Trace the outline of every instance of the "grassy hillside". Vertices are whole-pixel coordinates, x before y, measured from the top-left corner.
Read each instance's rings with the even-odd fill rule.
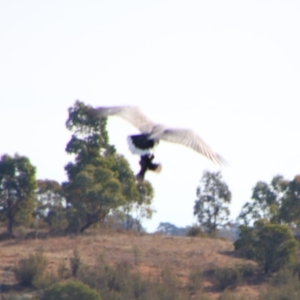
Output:
[[[14,265],[22,258],[26,258],[29,254],[42,251],[49,261],[48,271],[55,273],[60,265],[64,264],[69,268],[71,259],[74,255],[74,249],[78,252],[81,260],[84,264],[94,266],[100,257],[111,266],[121,263],[126,263],[132,272],[138,272],[142,277],[147,278],[157,279],[164,268],[169,268],[179,281],[182,288],[187,288],[191,271],[196,270],[203,272],[203,293],[210,299],[217,299],[222,291],[216,284],[214,278],[214,271],[221,267],[233,266],[247,263],[234,255],[232,242],[217,239],[181,237],[175,237],[115,231],[111,230],[105,230],[100,232],[92,231],[80,236],[54,237],[22,239],[5,240],[0,242],[0,255],[1,259],[0,270],[1,283],[7,287],[18,286],[13,271]],[[232,290],[235,295],[242,295],[249,299],[257,299],[262,285],[252,281],[251,284],[244,283]],[[194,297],[192,291],[190,297]]]

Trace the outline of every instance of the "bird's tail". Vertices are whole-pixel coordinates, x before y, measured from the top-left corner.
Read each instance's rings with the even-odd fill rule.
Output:
[[[162,165],[161,164],[157,164],[153,163],[149,166],[149,170],[153,171],[157,173],[160,173],[162,169]]]

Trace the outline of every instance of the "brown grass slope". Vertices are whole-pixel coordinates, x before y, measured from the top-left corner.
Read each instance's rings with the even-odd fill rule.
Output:
[[[141,234],[108,230],[99,232],[91,231],[83,235],[60,237],[51,237],[44,239],[19,239],[0,241],[0,280],[2,284],[16,284],[12,270],[13,266],[22,258],[28,257],[29,253],[34,253],[38,251],[43,251],[49,262],[48,270],[55,272],[60,264],[64,261],[69,267],[69,261],[76,249],[79,252],[81,260],[86,264],[91,265],[95,264],[100,255],[111,265],[121,262],[129,263],[133,271],[137,271],[143,276],[159,276],[161,270],[165,267],[171,267],[173,271],[180,280],[184,286],[192,269],[198,268],[204,271],[204,292],[212,299],[217,299],[221,291],[220,291],[213,286],[213,270],[219,267],[232,266],[241,263],[245,263],[245,260],[235,257],[232,242],[217,239],[205,238],[175,237],[147,234]],[[246,296],[247,299],[257,299],[260,289],[260,285],[245,285],[245,284],[234,289],[234,294]]]

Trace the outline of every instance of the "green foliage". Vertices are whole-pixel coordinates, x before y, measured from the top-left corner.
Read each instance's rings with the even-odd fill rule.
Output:
[[[42,300],[97,300],[101,300],[101,297],[99,293],[88,286],[80,282],[74,281],[68,281],[70,282],[63,283],[59,283],[55,284],[49,288],[45,291],[42,297]]]
[[[254,186],[251,201],[247,202],[243,207],[239,217],[244,223],[245,225],[249,225],[251,222],[263,219],[268,222],[273,223],[283,223],[288,224],[292,229],[300,228],[300,175],[295,176],[293,180],[289,181],[285,179],[281,175],[277,175],[272,180],[270,184],[260,181]]]
[[[28,158],[24,156],[20,156],[16,154],[14,157],[7,155],[2,155],[0,162],[0,219],[7,222],[7,229],[10,235],[13,236],[13,230],[16,225],[29,225],[32,221],[32,215],[35,205],[35,197],[36,181],[35,177],[36,171],[34,166],[30,162]]]
[[[255,277],[256,273],[256,268],[253,264],[249,263],[244,264],[238,265],[239,270],[241,275],[242,280],[245,281],[246,281]]]
[[[149,182],[145,180],[142,182],[138,182],[137,185],[138,195],[138,199],[134,204],[133,209],[132,209],[134,213],[133,215],[137,222],[138,226],[138,231],[141,231],[141,223],[143,219],[151,219],[153,214],[155,211],[151,206],[153,198],[154,198],[154,191],[152,186],[150,182]]]
[[[225,225],[228,221],[228,217],[230,213],[228,206],[231,200],[231,193],[226,183],[222,181],[222,177],[220,172],[213,173],[205,171],[200,182],[201,183],[197,190],[197,194],[198,200],[195,201],[194,210],[194,215],[196,215],[199,223],[205,232],[214,237],[216,233],[219,226]]]
[[[58,282],[61,278],[56,274],[52,272],[43,272],[45,273],[41,276],[39,276],[34,280],[33,285],[36,289],[40,290],[44,290],[50,286]]]
[[[296,175],[293,180],[289,182],[284,196],[282,205],[280,209],[280,217],[284,222],[289,224],[293,227],[300,227],[300,217],[299,219],[300,211],[300,175]]]
[[[51,180],[38,180],[37,183],[38,188],[36,192],[37,206],[34,213],[37,220],[44,222],[49,226],[50,230],[55,231],[61,231],[65,230],[68,224],[66,213],[66,201],[64,196],[64,192],[62,186],[58,182]]]
[[[221,267],[223,268],[218,268],[215,270],[214,277],[216,283],[219,288],[224,289],[229,287],[233,288],[237,286],[241,281],[241,273],[238,267]]]
[[[239,219],[243,220],[244,224],[249,225],[251,221],[256,221],[262,219],[264,219],[272,223],[278,223],[280,220],[279,212],[283,198],[288,186],[288,181],[284,179],[281,175],[276,175],[272,180],[270,184],[261,181],[257,182],[257,183],[253,189],[251,200],[244,205],[240,214]]]
[[[214,275],[214,279],[217,286],[221,289],[232,288],[230,289],[235,288],[239,285],[243,283],[251,281],[255,276],[255,267],[253,264],[247,263],[245,264],[240,264],[233,266],[229,266],[221,267],[216,269]]]
[[[69,224],[68,230],[75,232],[79,231],[82,232],[92,225],[98,222],[102,222],[105,218],[112,210],[131,202],[138,201],[139,195],[136,184],[134,175],[128,163],[124,157],[116,154],[115,148],[109,144],[108,135],[106,128],[106,119],[93,118],[91,114],[92,107],[85,105],[83,102],[77,101],[74,106],[69,108],[69,115],[66,125],[69,130],[73,131],[72,137],[66,148],[67,153],[75,155],[75,163],[70,162],[65,168],[67,172],[69,181],[63,184],[64,189],[68,205],[68,211],[67,213]]]
[[[142,231],[142,220],[147,219],[151,219],[153,214],[155,211],[151,206],[154,195],[154,191],[152,186],[150,182],[145,180],[142,182],[136,182],[136,186],[138,193],[138,197],[132,201],[129,201],[124,205],[119,210],[115,212],[117,216],[123,220],[126,225],[126,229],[129,230],[135,229],[138,231]]]
[[[290,231],[289,227],[283,225],[271,224],[266,224],[262,229],[258,231],[257,235],[258,239],[255,243],[256,255],[255,253],[256,258],[262,265],[265,273],[269,273],[271,271],[275,271],[279,269],[291,261],[294,257],[298,248],[298,244]]]
[[[257,221],[252,229],[245,226],[241,227],[240,237],[234,244],[236,250],[241,250],[260,264],[266,274],[276,271],[286,265],[294,259],[296,252],[298,248],[298,244],[296,240],[293,236],[288,226],[276,224],[272,224],[260,221]]]
[[[117,176],[117,178],[121,184],[122,192],[123,195],[129,202],[138,201],[140,200],[141,195],[140,191],[138,191],[136,183],[136,180],[132,170],[131,169],[129,163],[125,158],[124,156],[120,155],[113,155],[115,156],[111,157],[112,161],[111,165],[111,169]],[[151,184],[149,184],[149,188],[147,185],[148,190],[145,191],[146,196],[150,195],[150,198],[153,194],[153,190]]]
[[[73,217],[79,221],[80,231],[82,232],[90,226],[104,219],[111,209],[115,208],[121,205],[125,202],[124,196],[122,194],[122,188],[120,183],[111,170],[101,167],[97,167],[93,165],[88,165],[82,169],[68,185],[66,188],[68,199],[76,213]]]
[[[107,119],[91,118],[90,113],[93,107],[86,105],[80,101],[76,101],[74,105],[68,109],[69,116],[66,122],[66,126],[68,130],[74,132],[71,139],[67,145],[66,149],[67,153],[76,155],[75,159],[77,164],[73,165],[75,168],[79,167],[79,168],[88,163],[94,158],[100,157],[100,150],[107,154],[116,152],[115,151],[114,147],[109,145],[108,142],[109,141],[108,134],[106,128]],[[68,173],[73,171],[67,168]],[[76,169],[74,173],[77,173]]]
[[[244,257],[248,259],[254,259],[255,255],[255,249],[254,242],[256,239],[256,235],[258,228],[259,224],[257,222],[255,228],[249,227],[245,225],[241,225],[239,228],[240,232],[239,237],[234,243],[235,250],[238,250],[241,254]]]
[[[38,252],[34,254],[30,254],[28,258],[21,259],[17,264],[14,269],[14,273],[16,278],[19,283],[23,285],[30,286],[35,285],[36,281],[43,277],[43,276],[48,264],[48,262],[43,253],[39,252]]]

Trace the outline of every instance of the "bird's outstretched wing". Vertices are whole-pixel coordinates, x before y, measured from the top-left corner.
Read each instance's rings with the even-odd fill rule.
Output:
[[[144,114],[138,107],[134,106],[114,106],[110,107],[99,107],[92,110],[91,113],[93,116],[102,118],[114,115],[121,117],[127,121],[140,130],[140,132],[145,133],[150,133],[152,130],[155,123],[148,119]]]
[[[215,163],[216,163],[222,166],[226,166],[227,164],[225,160],[218,154],[212,151],[210,147],[193,131],[188,129],[166,129],[160,134],[159,139],[162,140],[170,142],[177,143],[184,145],[191,148],[197,152],[203,155]]]

